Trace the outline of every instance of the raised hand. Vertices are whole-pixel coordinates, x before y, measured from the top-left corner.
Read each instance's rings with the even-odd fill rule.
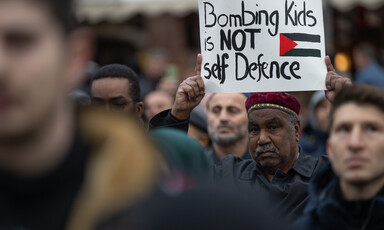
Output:
[[[205,90],[204,83],[201,74],[202,55],[198,53],[197,60],[195,70],[195,76],[189,77],[182,82],[178,87],[176,95],[174,104],[171,111],[172,116],[180,120],[184,120],[188,118],[191,112],[201,101],[205,94],[204,92]]]
[[[325,63],[327,67],[326,86],[327,90],[325,91],[325,95],[327,99],[331,102],[333,102],[333,99],[336,93],[341,89],[352,85],[352,83],[350,79],[346,77],[344,77],[336,73],[336,71],[331,62],[329,56],[325,56]]]

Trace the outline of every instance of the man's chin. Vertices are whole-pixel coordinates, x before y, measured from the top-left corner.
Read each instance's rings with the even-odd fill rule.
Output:
[[[236,142],[239,140],[237,136],[231,135],[227,135],[229,136],[225,135],[225,136],[222,135],[213,140],[215,142],[219,144],[225,145],[237,143]]]
[[[260,158],[260,156],[255,159],[256,161],[265,171],[272,170],[277,168],[280,162],[276,157],[268,157]]]
[[[21,125],[21,123],[17,122],[9,122],[6,124],[2,124],[2,122],[0,122],[0,145],[5,144],[10,144],[22,141],[30,137],[33,132],[27,125]]]

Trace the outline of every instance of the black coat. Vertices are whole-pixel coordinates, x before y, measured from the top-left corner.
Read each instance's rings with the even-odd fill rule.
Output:
[[[274,214],[280,221],[283,217],[287,222],[291,222],[300,217],[309,198],[308,191],[308,187],[310,179],[316,171],[328,162],[327,156],[321,156],[318,160],[311,156],[304,154],[300,148],[299,156],[291,170],[286,174],[279,170],[277,171],[275,176],[271,182],[268,180],[260,166],[252,159],[243,159],[230,155],[226,156],[220,164],[212,164],[213,181],[217,183],[225,182],[234,185],[239,189],[243,191],[245,195],[262,197],[270,200],[271,207],[275,210]],[[165,110],[154,117],[150,122],[150,128],[161,127],[172,127],[188,131],[188,120],[179,120],[175,118],[170,114],[170,110]]]
[[[278,219],[283,218],[289,222],[293,221],[300,217],[309,198],[308,187],[310,179],[316,171],[328,162],[328,157],[322,157],[317,159],[300,152],[299,157],[287,174],[279,170],[276,173],[272,181],[268,180],[260,166],[253,160],[245,160],[231,155],[226,157],[222,161],[222,165],[213,166],[213,177],[214,181],[228,181],[245,192],[249,192],[258,196],[262,196],[270,200],[271,207],[275,210],[275,217]]]
[[[342,197],[338,179],[334,174],[331,168],[330,164],[328,164],[314,177],[310,184],[310,199],[304,211],[304,215],[292,225],[290,229],[295,230],[356,230],[378,230],[384,229],[384,188],[377,194],[372,201],[347,201]]]

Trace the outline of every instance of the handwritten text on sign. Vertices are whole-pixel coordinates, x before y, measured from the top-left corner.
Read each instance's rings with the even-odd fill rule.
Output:
[[[202,74],[206,87],[206,92],[243,92],[321,90],[325,89],[326,68],[324,62],[325,51],[324,44],[324,31],[322,11],[322,1],[312,0],[244,0],[240,1],[228,0],[199,0],[201,43],[203,57]]]

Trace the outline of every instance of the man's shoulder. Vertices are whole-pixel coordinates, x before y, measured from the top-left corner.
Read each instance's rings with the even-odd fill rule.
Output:
[[[295,171],[303,175],[303,176],[310,177],[315,173],[321,168],[329,162],[328,158],[329,157],[325,155],[318,157],[320,158],[316,158],[310,155],[308,155],[302,152],[300,152],[300,154],[298,158],[293,167]]]

